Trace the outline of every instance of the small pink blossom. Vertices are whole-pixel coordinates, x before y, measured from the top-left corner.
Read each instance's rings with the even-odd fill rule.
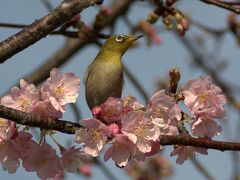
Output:
[[[42,117],[48,117],[57,118],[61,118],[62,116],[62,112],[60,110],[56,110],[52,104],[51,101],[47,100],[43,101],[39,101],[36,105],[35,107],[32,111],[32,113],[36,114]]]
[[[108,125],[108,127],[111,132],[112,136],[115,136],[120,133],[120,129],[119,125],[115,123],[110,123],[112,124]]]
[[[151,141],[155,141],[159,139],[160,132],[158,127],[152,123],[152,120],[145,117],[144,116],[144,112],[142,111],[132,111],[125,115],[122,119],[122,127],[121,132],[129,138],[137,147],[142,153],[150,152],[151,150]]]
[[[177,123],[181,118],[181,109],[180,107],[173,98],[167,95],[166,95],[164,90],[158,92],[151,97],[147,106],[146,116],[151,117],[153,122],[153,124],[157,125],[160,129],[160,134],[176,135],[177,131]]]
[[[206,148],[202,148],[189,146],[178,146],[171,152],[171,156],[179,155],[178,156],[176,162],[178,164],[183,164],[185,160],[189,159],[190,158],[194,157],[197,152],[201,154],[207,155],[208,153]]]
[[[90,165],[86,163],[81,165],[80,164],[79,171],[79,172],[85,176],[89,177],[90,176],[92,175],[92,170]]]
[[[22,111],[27,112],[31,112],[35,105],[39,100],[39,90],[32,84],[28,84],[25,80],[21,79],[20,82],[20,88],[16,87],[13,87],[10,92],[10,94],[3,97],[0,102],[1,102],[1,104],[7,107],[13,108]]]
[[[144,105],[139,102],[138,102],[136,98],[131,96],[127,96],[123,98],[124,106],[125,107],[127,107],[132,108],[130,109],[137,111],[135,110],[140,110],[145,107],[144,106]]]
[[[84,156],[82,152],[78,151],[81,149],[79,148],[75,148],[74,146],[69,149],[65,149],[64,147],[60,147],[62,158],[61,156],[61,160],[63,164],[64,169],[68,172],[77,172],[80,165],[85,156]]]
[[[207,118],[198,118],[198,119],[194,121],[191,125],[191,129],[194,136],[203,137],[208,137],[212,138],[213,136],[218,135],[221,133],[221,126],[217,124],[214,120]]]
[[[147,35],[147,38],[148,36],[150,40],[156,44],[160,44],[162,40],[161,41],[161,37],[157,34],[156,28],[144,20],[142,20],[139,22],[139,26],[143,32]]]
[[[64,112],[63,106],[69,103],[75,103],[78,96],[78,91],[80,84],[80,79],[72,73],[68,73],[62,74],[57,68],[53,68],[50,73],[50,78],[48,78],[46,82],[43,84],[41,89],[44,99],[49,99],[56,110],[60,110]]]
[[[60,160],[56,153],[55,149],[54,149],[49,145],[45,143],[40,146],[36,143],[31,143],[29,147],[29,151],[28,155],[24,156],[22,160],[23,160],[23,167],[24,167],[26,171],[33,172],[35,171],[38,177],[39,177],[44,180],[47,179],[55,177],[55,175],[61,171],[62,171],[62,165]]]
[[[6,119],[0,118],[0,144],[1,144],[9,140],[14,134],[16,130],[16,123],[8,120]]]
[[[100,8],[101,13],[108,15],[111,15],[113,11],[112,8],[105,6],[102,5]]]
[[[208,76],[204,77],[201,77],[197,79],[188,81],[184,86],[183,89],[183,94],[185,97],[184,102],[185,104],[193,115],[199,117],[197,116],[212,118],[223,118],[225,115],[225,111],[223,107],[223,106],[226,102],[226,97],[222,94],[222,90],[219,87],[212,84],[212,79]]]
[[[122,111],[124,107],[124,104],[122,99],[118,98],[109,97],[101,106],[101,113],[102,117],[106,122],[110,122],[117,121],[121,119]]]
[[[119,134],[120,135],[116,135],[113,142],[111,147],[108,148],[104,155],[104,160],[107,161],[111,156],[113,160],[119,167],[123,167],[126,166],[127,163],[130,158],[133,157],[136,151],[136,145],[131,142],[128,138],[127,136]]]
[[[11,140],[8,141],[0,145],[0,162],[4,171],[8,171],[8,173],[15,173],[20,164],[20,157],[18,152],[11,141]]]
[[[81,125],[85,128],[78,128],[80,129],[76,131],[76,136],[75,141],[78,143],[83,145],[83,149],[85,153],[94,157],[97,157],[99,153],[102,149],[107,140],[108,139],[106,138],[111,136],[111,132],[106,125],[100,122],[99,120],[95,119],[86,119],[84,120],[80,120],[80,125]]]

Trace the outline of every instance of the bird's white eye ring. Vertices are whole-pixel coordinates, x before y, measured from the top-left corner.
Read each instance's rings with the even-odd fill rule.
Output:
[[[124,36],[122,35],[117,35],[116,37],[116,41],[119,42],[123,42],[124,40]]]

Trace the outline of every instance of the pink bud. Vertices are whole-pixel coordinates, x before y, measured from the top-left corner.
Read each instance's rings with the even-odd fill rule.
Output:
[[[101,107],[99,106],[95,106],[92,110],[93,117],[96,118],[100,117],[101,115]]]
[[[92,173],[91,168],[89,164],[84,164],[79,167],[79,172],[84,175],[88,177],[92,175]]]
[[[111,131],[113,136],[117,135],[118,133],[119,135],[120,129],[119,127],[118,124],[115,123],[111,123],[108,127],[110,131]]]

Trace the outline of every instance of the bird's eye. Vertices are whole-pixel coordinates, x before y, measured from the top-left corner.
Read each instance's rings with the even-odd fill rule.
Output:
[[[117,35],[116,37],[116,41],[119,42],[123,42],[124,40],[124,36],[122,35]]]

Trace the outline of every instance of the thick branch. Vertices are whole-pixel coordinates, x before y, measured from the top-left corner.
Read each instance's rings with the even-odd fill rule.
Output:
[[[9,119],[19,124],[31,126],[49,130],[56,130],[65,133],[70,134],[74,134],[77,129],[81,127],[79,124],[67,121],[50,119],[51,118],[41,118],[40,116],[36,115],[29,114],[10,108],[5,107],[2,105],[0,105],[0,117],[3,118]],[[205,140],[191,137],[187,135],[179,135],[175,136],[167,135],[161,135],[160,138],[160,144],[163,145],[184,145],[188,146],[201,147],[205,148],[218,150],[223,151],[231,150],[232,151],[240,151],[240,143],[230,142],[217,141]]]
[[[80,12],[84,9],[91,5],[98,4],[102,2],[102,0],[64,0],[59,6],[54,9],[47,15],[36,21],[29,26],[23,29],[23,30],[12,36],[0,43],[0,63],[4,62],[9,58],[19,52],[43,38],[50,33],[55,29],[60,26]]]
[[[0,105],[0,118],[5,118],[13,121],[19,124],[26,125],[33,127],[38,127],[42,129],[51,130],[56,130],[61,132],[70,134],[74,134],[76,129],[77,129],[81,126],[79,124],[67,121],[51,119],[52,118],[43,118],[37,115],[34,115],[23,112],[10,108],[5,107],[2,105]]]

